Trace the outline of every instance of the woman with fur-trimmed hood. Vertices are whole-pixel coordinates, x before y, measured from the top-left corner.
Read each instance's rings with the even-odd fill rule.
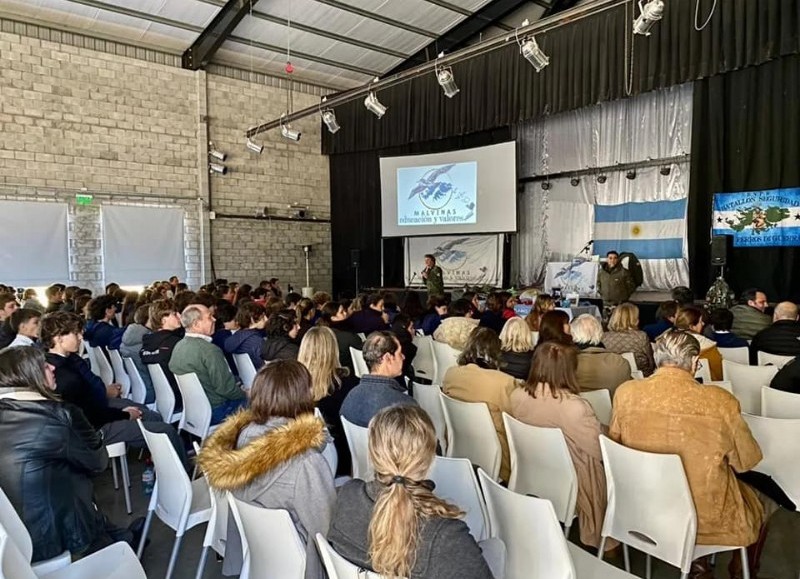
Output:
[[[261,507],[288,511],[302,540],[306,545],[306,579],[323,579],[325,574],[315,549],[315,533],[327,534],[336,497],[332,472],[322,453],[329,439],[323,421],[315,417],[310,375],[304,366],[293,360],[280,360],[263,367],[258,373],[253,383],[249,407],[228,418],[206,441],[198,457],[198,463],[211,487],[217,491],[230,491],[236,498]],[[234,575],[241,571],[243,557],[240,535],[231,515],[228,521],[228,532],[223,574]]]

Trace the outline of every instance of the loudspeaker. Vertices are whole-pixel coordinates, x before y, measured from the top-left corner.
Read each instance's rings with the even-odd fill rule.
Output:
[[[360,267],[360,249],[350,249],[350,255],[351,267],[356,268]]]
[[[732,238],[732,236],[724,235],[716,235],[712,237],[711,244],[711,266],[722,266],[726,265],[728,249]]]

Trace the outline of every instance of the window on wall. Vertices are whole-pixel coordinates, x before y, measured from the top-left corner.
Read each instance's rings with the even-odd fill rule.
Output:
[[[102,211],[103,253],[105,283],[115,282],[121,285],[144,285],[156,280],[165,280],[174,275],[185,278],[186,273],[184,247],[184,209],[132,206],[104,205]]]
[[[35,287],[46,286],[56,282],[65,282],[69,280],[69,266],[67,221],[68,207],[66,203],[53,203],[13,201],[0,201],[0,283],[21,287]]]

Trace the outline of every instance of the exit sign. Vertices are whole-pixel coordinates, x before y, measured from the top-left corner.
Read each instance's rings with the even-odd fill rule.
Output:
[[[91,204],[93,200],[93,196],[89,194],[76,194],[76,203],[79,205],[87,205]]]

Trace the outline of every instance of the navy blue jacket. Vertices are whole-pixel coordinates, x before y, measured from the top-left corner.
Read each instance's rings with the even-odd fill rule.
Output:
[[[397,404],[406,405],[417,405],[416,401],[405,393],[405,391],[394,378],[372,375],[363,375],[359,384],[349,392],[341,407],[340,415],[357,426],[367,427],[372,417],[384,408]]]
[[[225,339],[223,349],[226,354],[248,354],[251,359],[256,370],[257,370],[264,364],[264,360],[261,355],[265,339],[263,331],[256,329],[240,329]]]
[[[713,332],[710,338],[717,343],[717,348],[724,348],[749,347],[747,340],[746,340],[730,332],[725,333]]]
[[[84,337],[92,347],[104,347],[108,349],[119,349],[125,328],[117,328],[103,321],[99,321],[89,320],[84,329]]]

